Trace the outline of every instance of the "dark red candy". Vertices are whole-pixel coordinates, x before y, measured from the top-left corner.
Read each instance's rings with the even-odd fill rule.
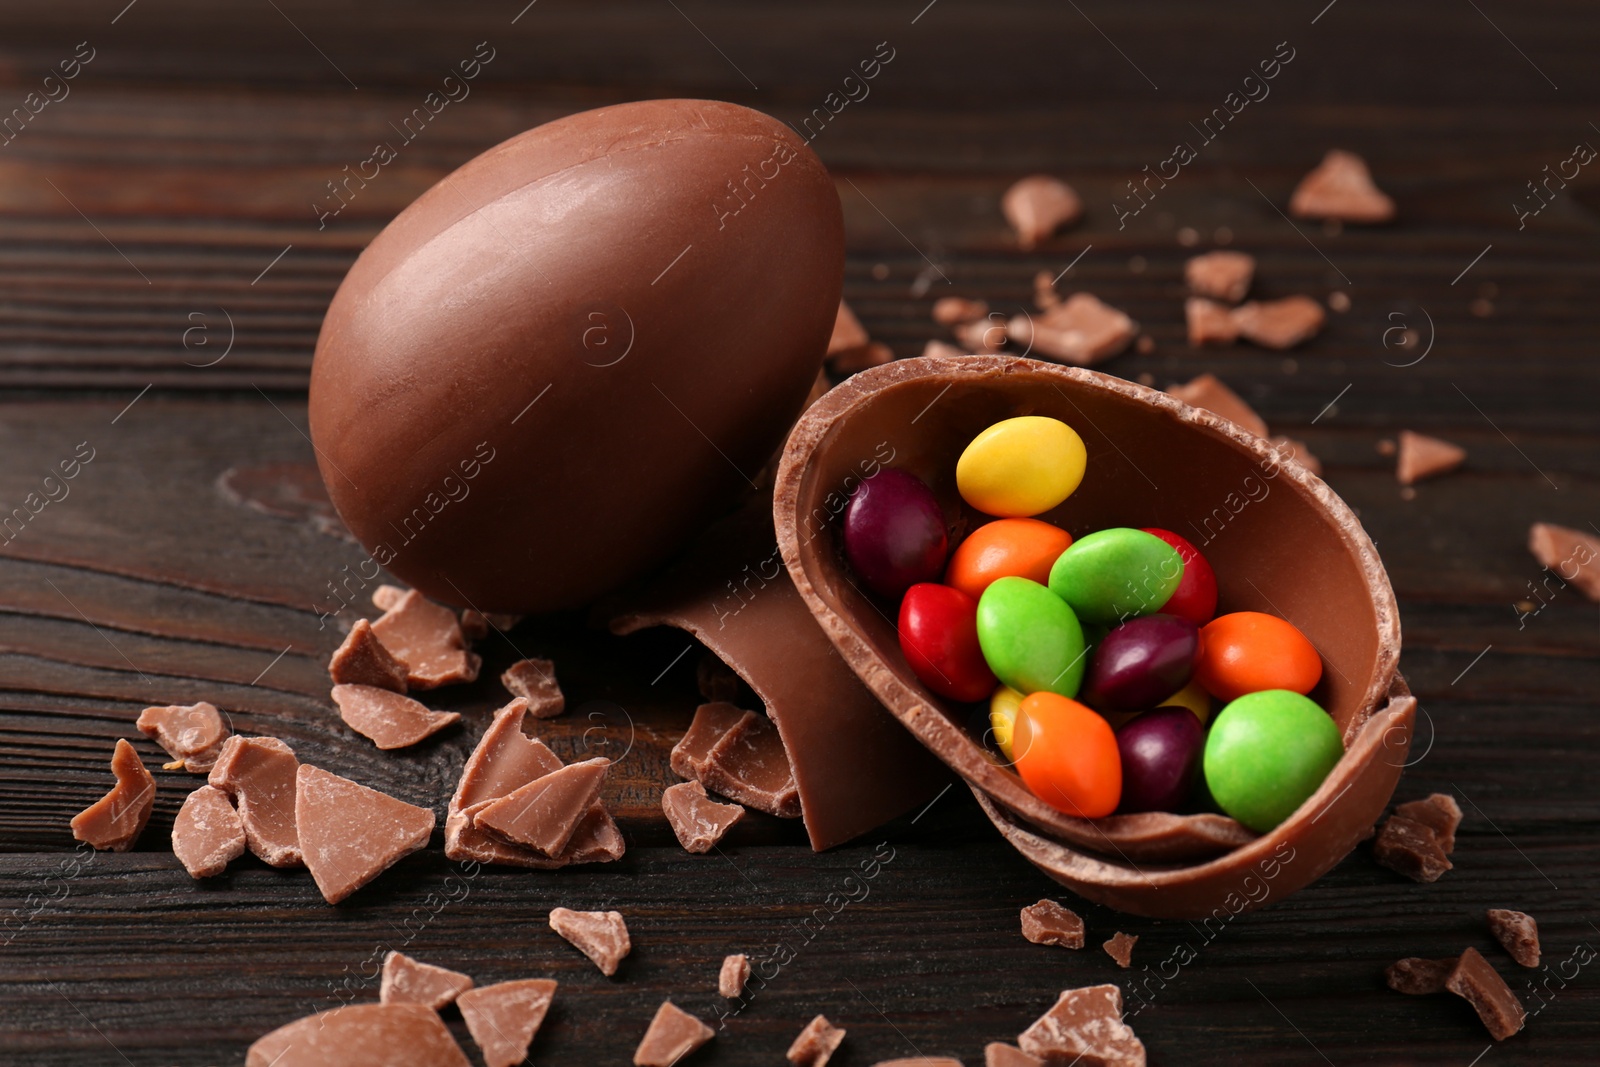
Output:
[[[1119,811],[1126,813],[1153,811],[1180,812],[1190,797],[1197,777],[1204,747],[1205,731],[1192,711],[1182,707],[1163,707],[1139,715],[1116,733],[1122,767],[1122,793]]]
[[[1199,643],[1199,632],[1194,622],[1161,612],[1131,620],[1112,629],[1095,648],[1089,662],[1081,692],[1083,701],[1101,711],[1131,711],[1153,707],[1187,685],[1192,673]]]
[[[1187,619],[1199,626],[1211,620],[1216,612],[1218,589],[1215,573],[1210,564],[1192,543],[1174,532],[1158,528],[1144,528],[1144,532],[1151,534],[1164,541],[1177,551],[1184,565],[1184,571],[1178,587],[1160,610],[1164,613]]]
[[[920,583],[910,587],[902,600],[899,617],[899,637],[902,650],[917,677],[935,693],[957,701],[970,702],[988,698],[997,685],[997,680],[984,658],[978,640],[976,626],[977,601],[955,588],[933,583]]]
[[[845,555],[856,575],[874,592],[893,600],[915,583],[936,581],[945,568],[948,540],[944,517],[930,489],[915,475],[896,469],[884,469],[862,482],[852,495],[844,516],[843,542]]]

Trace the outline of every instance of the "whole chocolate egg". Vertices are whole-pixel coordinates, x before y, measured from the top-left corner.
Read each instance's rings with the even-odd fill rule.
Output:
[[[839,303],[843,261],[842,211],[834,186],[821,162],[789,127],[759,112],[717,101],[658,100],[598,109],[551,122],[495,146],[443,179],[395,218],[359,256],[331,302],[318,342],[310,384],[310,425],[321,473],[340,516],[371,554],[362,574],[382,566],[431,597],[488,611],[535,612],[580,606],[649,569],[748,491],[800,410],[819,368]]]

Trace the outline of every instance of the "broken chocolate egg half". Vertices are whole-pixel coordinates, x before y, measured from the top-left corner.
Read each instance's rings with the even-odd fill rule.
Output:
[[[1003,355],[906,359],[862,372],[825,394],[797,423],[785,448],[775,487],[774,518],[782,555],[798,590],[830,640],[876,697],[927,747],[973,787],[996,826],[1038,867],[1084,896],[1130,912],[1162,917],[1209,915],[1231,893],[1258,907],[1243,879],[1262,881],[1261,863],[1275,862],[1269,900],[1313,881],[1349,852],[1381,815],[1406,762],[1415,705],[1397,671],[1400,643],[1398,612],[1382,563],[1353,513],[1322,481],[1234,424],[1154,390],[1099,373]],[[950,525],[952,545],[988,519],[965,504],[955,485],[956,460],[972,437],[1001,419],[1038,414],[1063,420],[1080,434],[1089,453],[1085,480],[1064,503],[1040,516],[1079,537],[1107,526],[1162,527],[1183,534],[1209,559],[1219,579],[1219,612],[1264,611],[1292,621],[1319,650],[1324,679],[1311,694],[1341,728],[1347,751],[1319,790],[1278,828],[1259,836],[1224,815],[1151,812],[1087,820],[1064,814],[1035,797],[985,737],[986,705],[960,705],[936,696],[919,681],[900,650],[892,606],[875,599],[856,582],[841,551],[839,518],[853,488],[881,466],[908,470],[932,488]]]

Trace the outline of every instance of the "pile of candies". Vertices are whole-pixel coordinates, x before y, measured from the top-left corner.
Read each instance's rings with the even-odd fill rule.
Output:
[[[1276,827],[1316,790],[1343,753],[1341,734],[1331,717],[1307,696],[1322,676],[1320,656],[1299,630],[1282,618],[1254,611],[1215,616],[1218,584],[1211,566],[1191,543],[1167,529],[1110,528],[1078,538],[1036,516],[1057,507],[1079,487],[1088,461],[1084,444],[1072,427],[1052,418],[1025,415],[990,425],[965,448],[956,467],[957,489],[969,506],[992,518],[950,551],[944,514],[928,485],[907,470],[883,469],[857,487],[844,513],[843,546],[848,563],[868,590],[899,605],[898,637],[909,666],[930,690],[955,702],[989,701],[992,737],[1034,795],[1063,812],[1092,819],[1120,812],[1207,810],[1213,805],[1258,832]],[[1212,698],[1225,704],[1208,727]]]

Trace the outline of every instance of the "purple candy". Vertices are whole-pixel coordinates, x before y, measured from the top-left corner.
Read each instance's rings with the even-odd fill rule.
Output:
[[[940,581],[945,566],[948,542],[944,517],[931,491],[919,478],[902,470],[885,468],[861,483],[851,497],[844,516],[843,542],[846,559],[859,578],[874,592],[896,600],[914,583]]]
[[[1192,711],[1182,707],[1164,707],[1139,715],[1116,733],[1122,765],[1122,793],[1119,811],[1125,813],[1152,811],[1180,812],[1188,800],[1198,773],[1204,747],[1205,731]]]
[[[1150,708],[1182,689],[1189,681],[1198,649],[1199,631],[1193,622],[1172,615],[1154,614],[1128,621],[1111,630],[1096,646],[1084,678],[1082,699],[1093,707],[1108,711],[1129,711]]]

